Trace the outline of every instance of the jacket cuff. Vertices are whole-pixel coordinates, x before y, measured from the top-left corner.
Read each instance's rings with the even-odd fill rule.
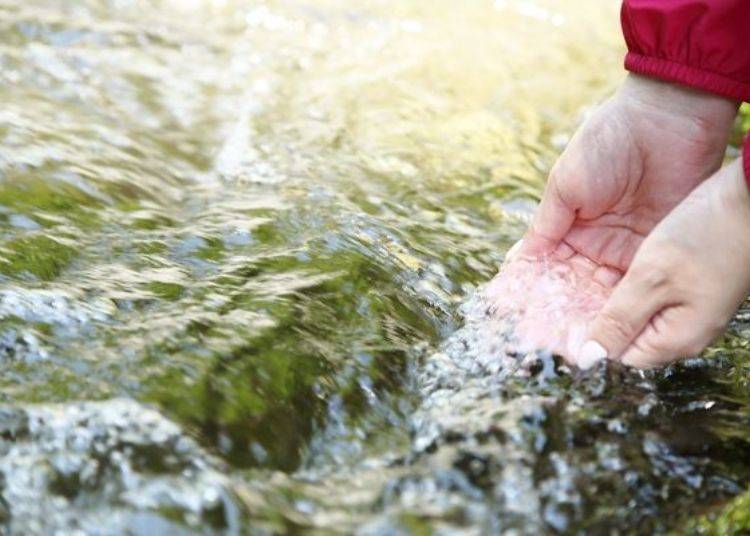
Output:
[[[743,167],[745,174],[745,178],[750,188],[750,135],[749,133],[745,140],[743,150]]]
[[[674,62],[660,58],[641,55],[633,52],[628,52],[625,58],[625,68],[629,71],[639,74],[650,76],[677,83],[739,101],[750,101],[750,84],[738,81],[716,73]]]

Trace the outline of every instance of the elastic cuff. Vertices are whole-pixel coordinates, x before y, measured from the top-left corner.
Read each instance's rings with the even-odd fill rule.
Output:
[[[750,133],[745,139],[743,150],[743,166],[745,174],[745,177],[749,187],[750,187]]]
[[[741,82],[716,73],[659,58],[646,56],[632,52],[628,52],[625,58],[625,68],[629,71],[677,83],[739,101],[750,101],[750,83]]]

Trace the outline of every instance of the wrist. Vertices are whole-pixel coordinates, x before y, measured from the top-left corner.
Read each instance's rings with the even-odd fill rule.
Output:
[[[626,78],[617,95],[657,116],[683,117],[694,128],[707,135],[728,136],[739,107],[739,102],[681,85],[630,73]]]

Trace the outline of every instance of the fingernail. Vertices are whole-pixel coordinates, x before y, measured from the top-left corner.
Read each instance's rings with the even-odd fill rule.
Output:
[[[521,239],[513,245],[507,252],[505,258],[507,260],[513,260],[513,259],[517,254],[523,244],[523,239]]]
[[[597,342],[593,340],[589,340],[581,348],[577,361],[579,368],[584,369],[589,369],[597,362],[607,357],[607,350]]]

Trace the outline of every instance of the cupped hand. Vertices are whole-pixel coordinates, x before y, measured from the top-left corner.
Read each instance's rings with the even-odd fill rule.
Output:
[[[516,254],[529,257],[547,256],[574,263],[581,256],[587,266],[592,262],[600,267],[595,276],[602,284],[613,285],[626,270],[642,241],[664,216],[721,165],[731,126],[737,111],[737,103],[679,86],[630,74],[619,91],[595,112],[575,135],[553,169],[532,226]]]
[[[629,269],[588,329],[589,348],[601,348],[601,353],[635,367],[650,368],[668,363],[678,358],[697,354],[722,332],[738,307],[750,292],[750,194],[741,165],[738,161],[723,169],[698,187],[653,230],[640,247]]]

